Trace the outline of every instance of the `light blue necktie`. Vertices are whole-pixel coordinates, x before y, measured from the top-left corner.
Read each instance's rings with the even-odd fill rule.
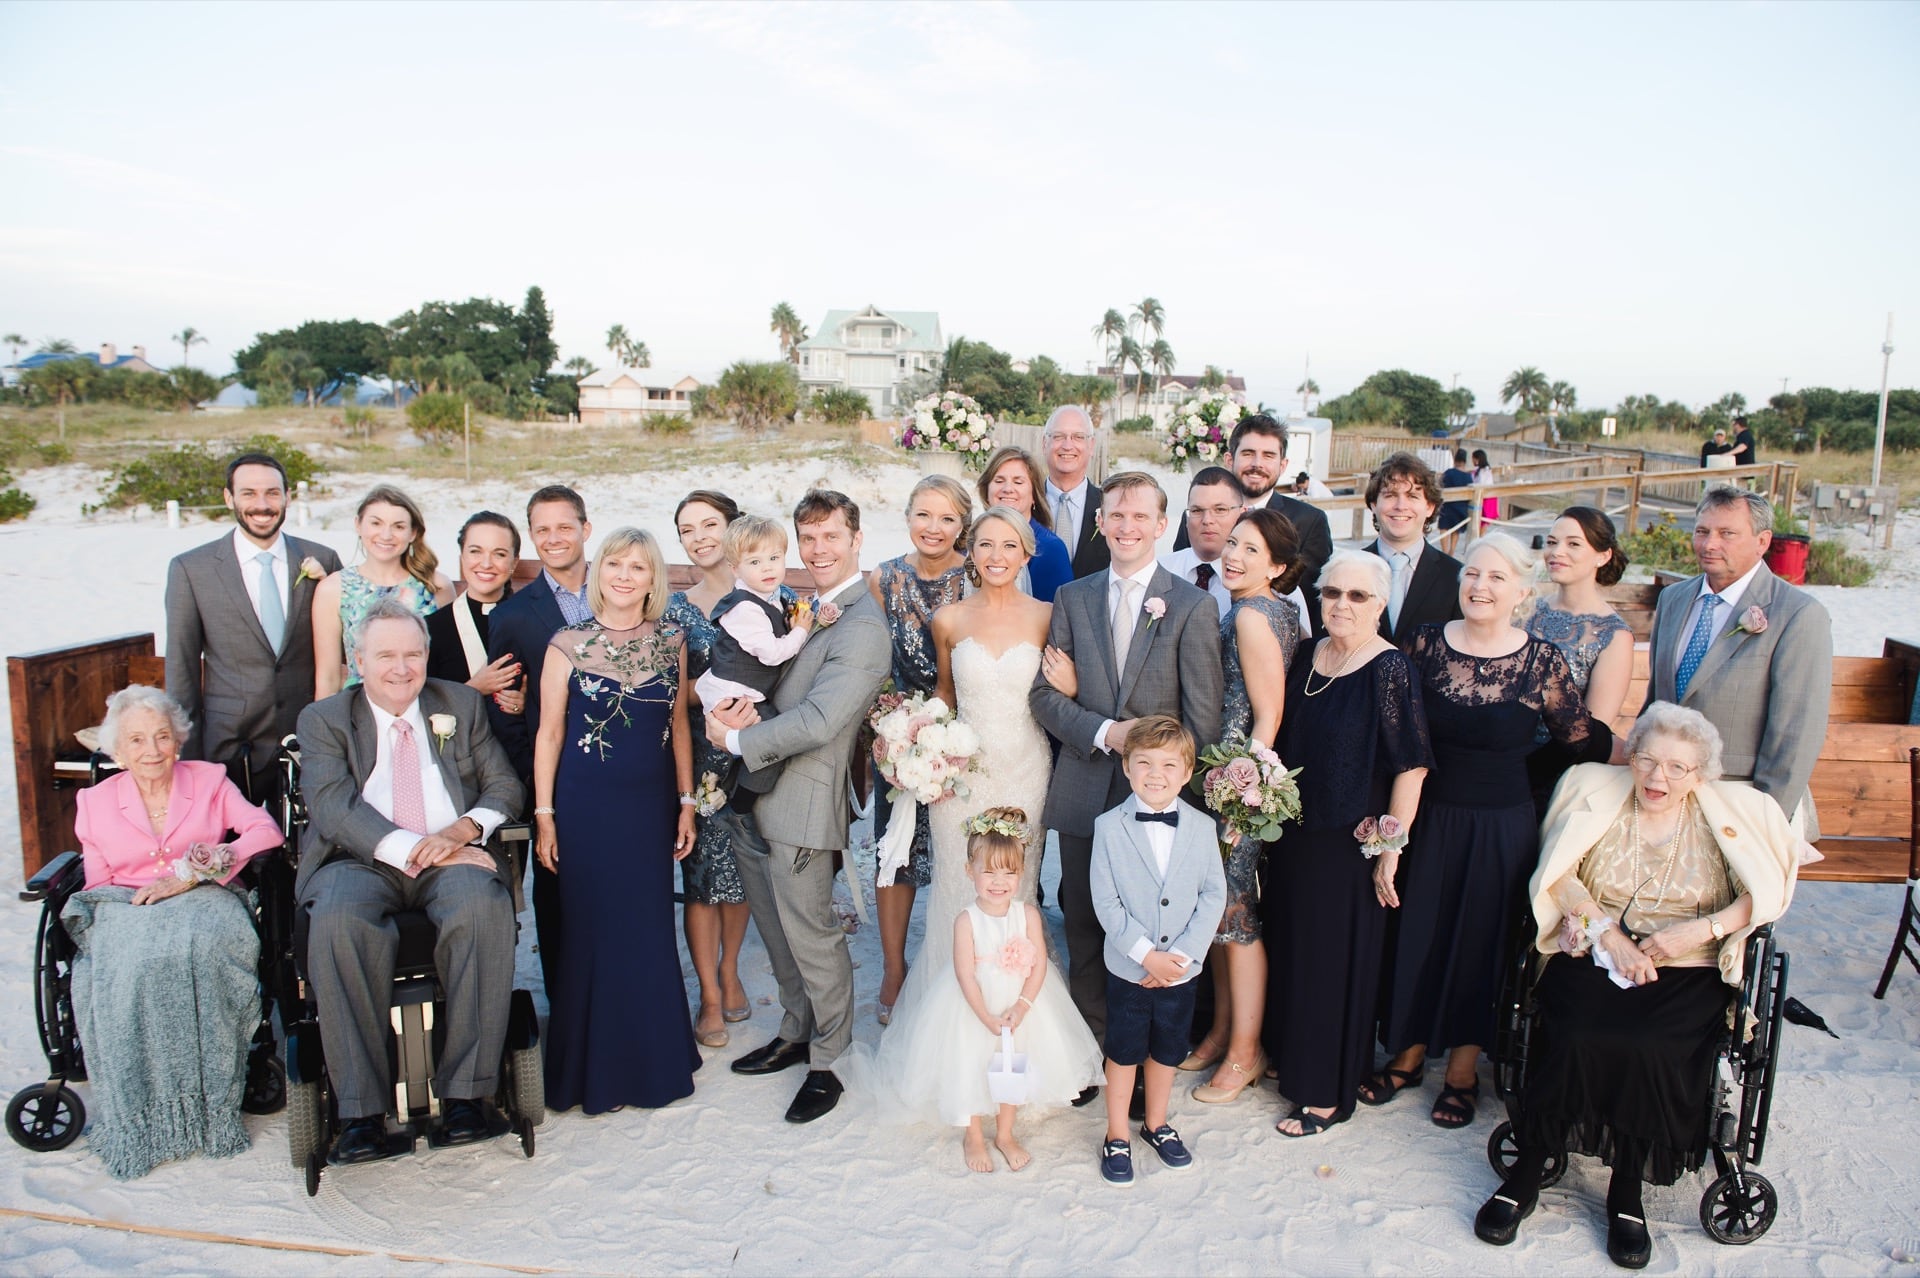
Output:
[[[280,596],[274,557],[270,552],[261,552],[257,557],[257,581],[260,621],[269,643],[276,655],[280,654],[284,642],[286,625],[284,606]]]
[[[1409,584],[1408,566],[1411,559],[1406,552],[1394,551],[1387,556],[1390,567],[1389,630],[1397,631],[1399,627],[1399,617],[1404,604]]]
[[[1723,601],[1717,594],[1709,592],[1702,596],[1700,616],[1677,666],[1675,681],[1675,702],[1683,700],[1693,677],[1712,643],[1717,628],[1714,622],[1715,611]]]

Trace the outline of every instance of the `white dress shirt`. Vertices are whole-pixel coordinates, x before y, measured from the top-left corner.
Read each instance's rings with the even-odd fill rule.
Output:
[[[280,597],[282,618],[290,617],[288,558],[288,547],[284,534],[276,534],[273,545],[264,549],[249,539],[241,529],[235,528],[233,535],[234,547],[247,593],[257,618],[261,618],[258,557],[264,553],[274,557],[273,575]]]
[[[1157,560],[1149,560],[1142,568],[1124,578],[1109,571],[1109,582],[1104,614],[1111,630],[1114,613],[1120,598],[1120,585],[1122,581],[1131,581],[1138,584],[1139,588],[1135,601],[1135,608],[1144,608],[1152,577],[1160,566]],[[1106,719],[1101,723],[1093,741],[1094,750],[1102,752],[1112,752],[1106,742],[1107,732],[1116,720]],[[1116,682],[1123,672],[1116,671]]]
[[[1232,606],[1232,595],[1221,578],[1219,561],[1202,561],[1191,545],[1160,557],[1159,563],[1172,574],[1191,584],[1198,584],[1195,580],[1195,568],[1202,562],[1208,562],[1213,570],[1213,577],[1206,588],[1220,608],[1223,619]],[[1304,593],[1298,586],[1282,597],[1293,602],[1298,613],[1301,639],[1311,638],[1312,634]]]
[[[1710,593],[1717,594],[1721,601],[1721,609],[1716,615],[1714,641],[1729,628],[1740,622],[1738,605],[1764,561],[1760,561],[1722,591],[1712,591],[1703,579],[1701,591],[1690,606],[1673,651],[1664,661],[1669,673],[1677,674],[1679,663],[1698,623],[1705,596]]]
[[[419,756],[424,813],[429,832],[443,830],[464,815],[480,826],[480,843],[484,843],[505,820],[504,814],[478,806],[463,814],[456,811],[436,757],[442,745],[432,737],[416,699],[402,715],[413,731],[415,748]],[[394,820],[393,781],[393,717],[369,698],[366,702],[374,717],[377,749],[376,762],[362,789],[362,798],[389,820]],[[373,851],[375,859],[406,871],[412,852],[424,836],[411,830],[399,829],[382,838]]]
[[[1146,836],[1159,878],[1164,883],[1170,863],[1176,827],[1156,822],[1135,822]],[[1128,956],[1135,962],[1143,964],[1145,957],[1152,953],[1155,947],[1145,935],[1137,939]],[[1170,984],[1177,985],[1190,980],[1199,973],[1191,965],[1191,957],[1176,948],[1169,948],[1168,952],[1186,961],[1189,965],[1186,974]],[[1164,808],[1156,809],[1150,807],[1136,796],[1136,804],[1139,811],[1153,813],[1177,811],[1179,802],[1177,798]]]
[[[816,604],[830,602],[844,610],[850,603],[841,596],[848,594],[849,588],[864,589],[865,582],[857,565],[849,576],[830,589],[817,591],[815,598]],[[740,729],[727,729],[724,740],[724,747],[730,755],[740,757],[742,752],[739,747]]]
[[[1045,496],[1049,510],[1054,513],[1054,532],[1065,542],[1070,556],[1078,551],[1090,496],[1090,484],[1084,480],[1070,489],[1062,490],[1049,478],[1045,484]],[[1072,499],[1069,511],[1070,527],[1063,527],[1059,515],[1059,501],[1063,495]]]

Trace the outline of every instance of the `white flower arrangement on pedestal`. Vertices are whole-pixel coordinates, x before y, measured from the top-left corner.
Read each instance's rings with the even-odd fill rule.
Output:
[[[1184,473],[1189,459],[1196,459],[1203,465],[1222,461],[1227,455],[1227,443],[1234,426],[1246,413],[1246,409],[1223,392],[1203,391],[1175,409],[1164,432],[1163,441],[1174,469]]]
[[[994,449],[993,420],[973,398],[956,391],[948,390],[922,397],[912,405],[910,413],[894,425],[894,441],[907,451],[945,451],[961,454],[969,466],[978,469]]]

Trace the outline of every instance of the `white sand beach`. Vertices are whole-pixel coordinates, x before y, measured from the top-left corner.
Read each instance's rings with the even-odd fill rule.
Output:
[[[771,1037],[779,1019],[764,953],[750,934],[742,974],[756,1007],[726,1049],[707,1052],[694,1097],[660,1112],[549,1116],[530,1162],[507,1140],[331,1172],[314,1200],[287,1161],[285,1116],[246,1119],[255,1147],[230,1161],[185,1160],[124,1185],[110,1179],[82,1142],[41,1156],[0,1141],[0,1270],[22,1274],[394,1272],[406,1257],[433,1257],[450,1273],[513,1266],[586,1273],[1397,1274],[1604,1272],[1604,1169],[1581,1159],[1505,1251],[1475,1241],[1471,1215],[1495,1185],[1484,1143],[1501,1116],[1488,1095],[1469,1131],[1443,1132],[1426,1118],[1436,1084],[1310,1140],[1286,1140],[1271,1129],[1282,1103],[1269,1089],[1218,1109],[1176,1095],[1173,1117],[1197,1156],[1192,1169],[1174,1173],[1147,1159],[1130,1190],[1104,1185],[1094,1166],[1103,1122],[1096,1109],[1024,1124],[1034,1163],[1022,1173],[967,1174],[951,1130],[878,1128],[854,1098],[811,1127],[780,1121],[799,1076],[738,1078],[726,1064]],[[1920,1273],[1920,975],[1904,971],[1883,1003],[1869,997],[1896,920],[1901,888],[1807,883],[1777,931],[1792,960],[1790,991],[1827,1019],[1840,1038],[1786,1025],[1764,1171],[1779,1192],[1779,1217],[1770,1234],[1744,1249],[1714,1244],[1696,1219],[1705,1176],[1647,1192],[1656,1274]],[[68,465],[23,476],[41,506],[31,519],[0,528],[0,652],[17,653],[163,627],[162,593],[168,559],[231,528],[197,521],[173,530],[155,515],[82,518],[99,474]],[[656,531],[676,560],[672,505],[691,486],[720,486],[754,510],[781,515],[813,480],[849,491],[865,510],[867,567],[907,548],[901,510],[915,473],[900,465],[840,474],[742,464],[722,472],[597,476],[579,484],[599,533],[630,522]],[[13,786],[0,783],[0,1092],[45,1077],[32,1019],[31,949],[40,907],[16,901],[20,863]],[[1820,588],[1841,654],[1878,655],[1885,636],[1920,639],[1920,520],[1908,516],[1875,584],[1859,589]],[[410,482],[444,562],[463,516],[487,506],[519,518],[529,485]],[[349,551],[353,503],[378,476],[333,475],[303,534]],[[878,936],[870,925],[853,936],[860,1039],[877,1039]],[[232,1236],[230,1243],[84,1227],[90,1221]],[[521,983],[538,988],[530,916],[521,936]],[[238,1240],[338,1249],[271,1252]]]

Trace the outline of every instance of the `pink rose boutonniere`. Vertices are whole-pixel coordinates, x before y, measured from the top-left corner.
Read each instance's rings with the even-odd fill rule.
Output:
[[[1033,943],[1025,937],[1014,937],[1003,944],[998,957],[998,965],[1005,972],[1024,978],[1031,973],[1037,960],[1037,950]]]
[[[1164,617],[1166,610],[1166,605],[1164,599],[1160,597],[1153,597],[1146,600],[1143,605],[1143,610],[1149,618],[1146,629],[1151,629],[1153,624]]]
[[[1769,620],[1764,610],[1755,604],[1747,609],[1736,631],[1754,634],[1758,634],[1763,632],[1768,628]]]
[[[295,586],[303,581],[310,580],[317,582],[323,579],[325,571],[316,557],[308,556],[301,562],[298,574],[295,579]]]

